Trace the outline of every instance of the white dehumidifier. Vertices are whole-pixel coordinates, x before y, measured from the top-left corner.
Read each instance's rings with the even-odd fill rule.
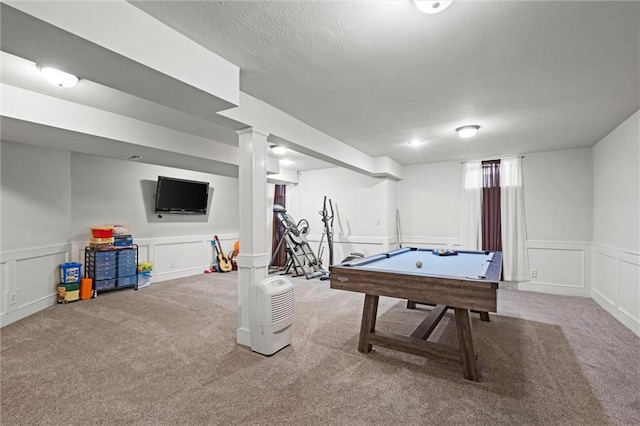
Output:
[[[255,285],[257,336],[252,341],[252,350],[265,355],[271,355],[290,344],[292,339],[294,308],[294,286],[289,278],[282,276],[268,278]]]

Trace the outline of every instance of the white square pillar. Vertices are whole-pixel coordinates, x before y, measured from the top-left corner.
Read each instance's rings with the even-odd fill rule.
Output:
[[[240,253],[237,259],[238,267],[238,317],[237,342],[243,345],[255,347],[257,343],[256,305],[255,294],[251,287],[267,277],[270,258],[268,243],[268,222],[266,156],[268,134],[251,128],[238,131],[239,141],[239,227]]]

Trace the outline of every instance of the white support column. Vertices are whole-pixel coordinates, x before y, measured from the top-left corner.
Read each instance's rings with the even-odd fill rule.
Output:
[[[268,239],[266,154],[268,134],[249,127],[237,132],[239,136],[239,206],[240,218],[239,223],[240,253],[237,259],[238,267],[238,316],[237,343],[248,346],[257,347],[257,333],[255,292],[251,290],[252,286],[266,278],[268,274],[269,252],[267,243]]]

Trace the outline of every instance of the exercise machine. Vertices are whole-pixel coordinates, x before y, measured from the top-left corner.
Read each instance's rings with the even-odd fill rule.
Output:
[[[327,240],[327,244],[329,252],[329,266],[333,265],[333,230],[334,212],[332,203],[331,199],[328,199],[330,211],[327,208],[327,196],[324,196],[323,207],[322,211],[319,212],[322,217],[322,221],[324,226],[323,231],[319,245],[318,249],[320,260],[322,257],[324,250],[323,243],[326,235]]]
[[[272,266],[283,243],[285,244],[287,256],[287,261],[285,269],[282,274],[288,274],[293,268],[294,276],[299,276],[304,275],[307,279],[318,278],[328,275],[328,272],[322,269],[322,262],[318,259],[308,243],[306,236],[309,230],[308,222],[304,219],[301,220],[296,224],[291,216],[287,214],[286,209],[278,204],[274,204],[273,209],[280,224],[284,230],[273,256],[269,264],[269,270],[272,274]]]
[[[329,266],[333,266],[334,252],[333,242],[334,230],[334,215],[333,202],[324,195],[323,207],[322,211],[319,212],[322,217],[322,221],[324,225],[324,228],[319,247],[318,249],[320,258],[322,257],[324,247],[322,246],[325,235],[327,239],[327,245],[329,253]],[[340,263],[363,258],[364,254],[353,252]],[[330,278],[329,272],[325,275],[319,278],[322,280],[326,280]],[[329,209],[327,209],[327,202],[328,200]]]

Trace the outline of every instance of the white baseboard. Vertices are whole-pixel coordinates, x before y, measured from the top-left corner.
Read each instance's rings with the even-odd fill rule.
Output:
[[[6,326],[20,320],[52,306],[56,305],[56,295],[53,294],[42,299],[24,305],[15,310],[0,316],[0,327]]]
[[[564,286],[556,284],[551,284],[531,282],[520,282],[515,285],[515,288],[519,290],[561,295],[566,296],[590,297],[591,293],[589,289],[572,287],[573,286]]]
[[[635,334],[640,338],[640,322],[633,318],[625,312],[617,307],[613,304],[606,298],[601,295],[597,290],[593,290],[592,297],[594,301],[625,326],[631,330]]]
[[[637,335],[640,336],[640,288],[640,283],[637,279],[640,275],[640,253],[631,250],[593,243],[593,256],[592,271],[594,283],[591,296],[598,304],[615,318]]]
[[[179,278],[183,278],[200,274],[204,274],[205,267],[200,268],[191,268],[161,273],[152,273],[152,283],[166,281]]]

